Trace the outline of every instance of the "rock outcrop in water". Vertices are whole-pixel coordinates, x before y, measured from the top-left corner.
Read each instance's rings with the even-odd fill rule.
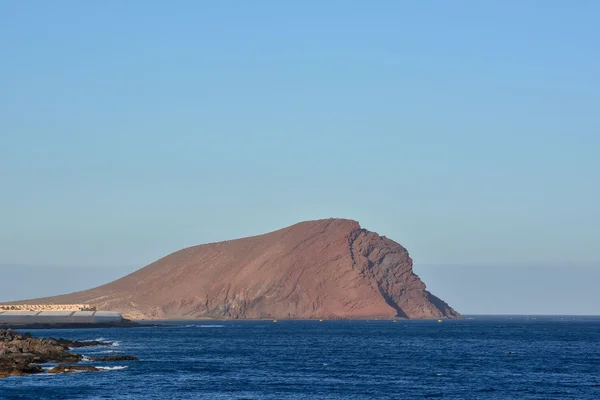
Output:
[[[89,303],[102,310],[117,311],[136,319],[230,318],[328,319],[337,318],[456,318],[460,315],[444,302],[427,291],[423,282],[413,273],[412,261],[406,249],[392,240],[361,228],[356,221],[341,219],[328,219],[301,223],[267,234],[241,239],[186,248],[169,255],[125,277],[97,288],[62,296],[32,300],[31,303]]]
[[[0,378],[5,378],[9,376],[17,376],[37,374],[45,371],[39,364],[46,363],[76,363],[83,360],[83,355],[69,352],[70,348],[76,348],[95,346],[109,346],[113,343],[96,341],[74,341],[65,339],[43,338],[34,338],[28,333],[22,334],[13,330],[0,330]],[[50,370],[47,373],[64,373],[80,371],[95,371],[99,369],[91,365],[70,365],[62,364]],[[111,357],[101,357],[93,359],[93,361],[138,360],[132,356],[113,356]]]

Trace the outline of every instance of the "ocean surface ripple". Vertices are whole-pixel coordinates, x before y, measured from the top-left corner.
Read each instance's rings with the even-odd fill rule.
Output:
[[[106,368],[99,372],[6,378],[0,381],[0,399],[171,399],[271,399],[275,400],[325,399],[329,400],[348,399],[600,399],[600,317],[474,317],[458,321],[326,321],[202,321],[171,323],[164,327],[147,327],[119,329],[36,330],[33,335],[92,340],[101,337],[120,344],[111,348],[101,347],[77,350],[84,355],[128,354],[140,357],[138,362],[92,363]]]

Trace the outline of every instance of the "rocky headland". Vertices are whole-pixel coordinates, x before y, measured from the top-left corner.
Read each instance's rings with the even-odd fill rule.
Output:
[[[27,332],[23,334],[13,330],[0,330],[0,377],[31,375],[45,372],[49,373],[65,373],[79,371],[96,371],[100,369],[92,365],[79,365],[75,364],[85,359],[83,355],[71,352],[69,349],[94,346],[112,346],[111,342],[91,341],[84,341],[48,338],[36,338]],[[132,356],[110,356],[106,357],[90,358],[89,361],[107,361],[138,360]],[[60,363],[59,365],[46,371],[39,365],[46,363]]]
[[[257,319],[266,318],[289,319],[343,319],[394,318],[424,319],[459,318],[459,314],[446,303],[426,290],[426,286],[413,271],[413,262],[407,250],[397,242],[364,229],[355,221],[343,219],[328,219],[301,223],[267,234],[235,240],[196,246],[177,251],[125,277],[97,288],[60,296],[24,301],[30,304],[60,304],[71,303],[92,304],[99,309],[119,312],[131,319]]]

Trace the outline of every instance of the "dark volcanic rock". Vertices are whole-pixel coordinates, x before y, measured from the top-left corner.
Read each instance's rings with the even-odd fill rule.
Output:
[[[89,365],[67,365],[61,364],[49,370],[48,373],[68,373],[80,371],[99,371],[99,369],[93,366]]]
[[[28,333],[24,334],[11,330],[0,330],[0,357],[8,357],[23,362],[37,363],[54,362],[77,362],[81,360],[82,356],[78,354],[68,352],[69,347],[60,343],[56,339],[48,338],[34,338]]]
[[[31,303],[92,303],[100,309],[117,311],[138,319],[226,318],[294,318],[298,319],[327,318],[457,318],[461,316],[447,304],[426,290],[425,285],[413,271],[412,260],[404,247],[387,238],[361,228],[358,222],[344,219],[330,219],[300,223],[268,234],[241,239],[186,248],[165,257],[121,279],[96,288],[67,295],[27,301]]]
[[[109,343],[94,341],[87,342],[48,338],[34,338],[29,333],[23,334],[13,330],[0,330],[0,378],[11,376],[29,375],[44,372],[38,364],[51,362],[60,363],[74,363],[82,360],[84,356],[67,351],[71,347],[79,347],[103,345],[111,345]],[[48,372],[59,373],[79,371],[96,371],[98,368],[89,365],[77,366],[62,364]],[[132,356],[110,356],[93,359],[99,361],[138,360]]]
[[[83,359],[81,355],[68,352],[68,347],[61,344],[55,339],[34,338],[29,334],[20,334],[19,332],[11,330],[0,330],[0,377],[35,374],[44,371],[35,363],[58,362],[77,362]]]
[[[0,355],[0,378],[4,378],[10,376],[18,376],[34,374],[43,372],[43,369],[38,365],[33,364],[25,360],[19,360],[11,357]]]

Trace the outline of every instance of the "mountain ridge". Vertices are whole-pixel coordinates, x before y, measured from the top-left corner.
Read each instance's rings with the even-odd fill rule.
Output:
[[[388,238],[362,228],[358,222],[353,220],[332,218],[321,220],[301,222],[272,232],[233,240],[203,244],[184,248],[163,257],[141,269],[101,286],[69,294],[24,301],[19,303],[91,303],[105,310],[122,312],[128,317],[140,319],[230,318],[235,319],[274,318],[286,319],[339,318],[460,318],[459,314],[447,304],[426,290],[425,285],[412,270],[412,260],[404,247]]]

